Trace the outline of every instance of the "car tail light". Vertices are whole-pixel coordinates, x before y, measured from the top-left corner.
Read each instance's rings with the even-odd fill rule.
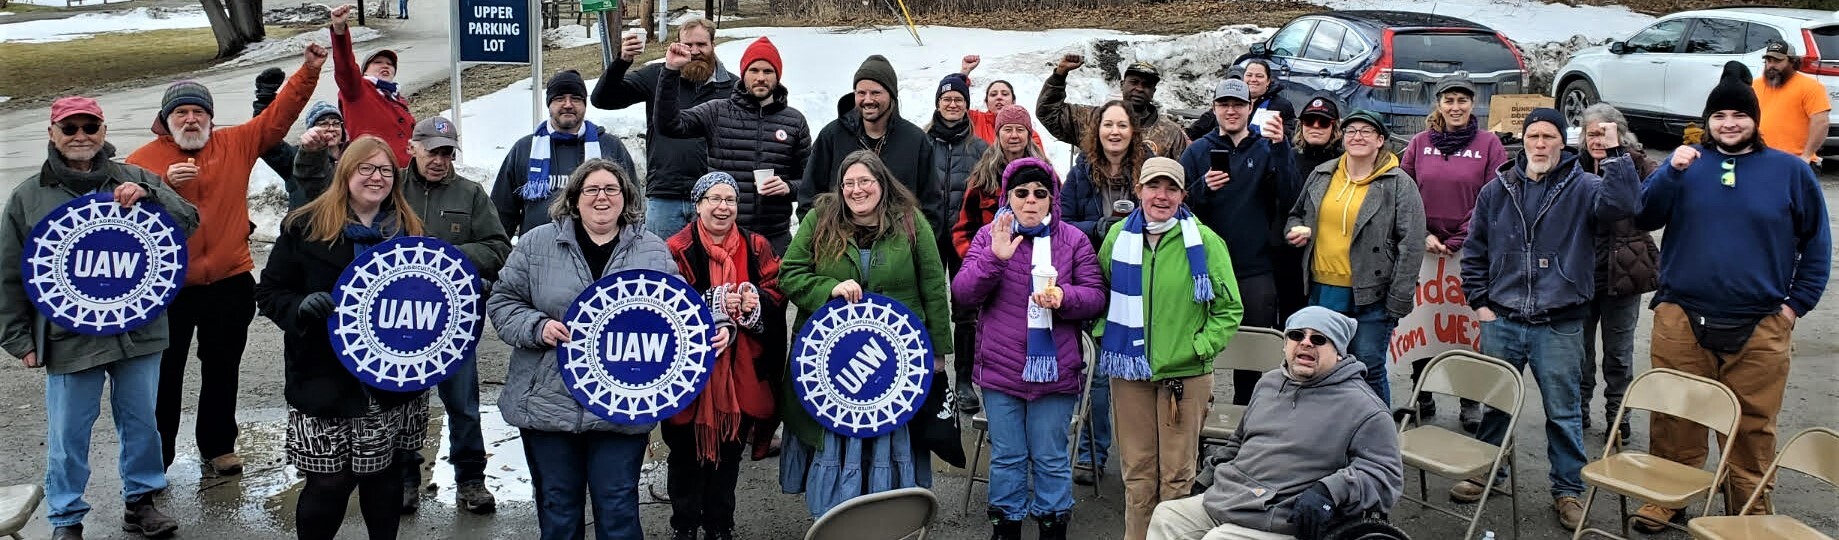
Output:
[[[1839,76],[1839,66],[1828,67],[1822,64],[1822,54],[1814,38],[1812,29],[1803,29],[1804,48],[1805,54],[1801,62],[1800,71],[1814,75]],[[1839,51],[1831,51],[1830,53],[1839,57]]]
[[[1386,28],[1382,33],[1380,46],[1381,56],[1375,64],[1363,73],[1359,79],[1361,84],[1370,87],[1390,87],[1393,67],[1393,43],[1394,31]]]
[[[1525,56],[1514,41],[1508,38],[1503,34],[1496,32],[1497,37],[1508,49],[1513,55],[1518,65],[1520,76],[1522,80],[1527,76],[1528,70],[1526,65]],[[1521,81],[1514,81],[1512,85],[1513,92],[1496,92],[1509,94],[1518,93]]]

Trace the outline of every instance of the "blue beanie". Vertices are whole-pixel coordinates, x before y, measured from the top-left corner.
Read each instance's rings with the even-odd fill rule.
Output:
[[[970,95],[968,79],[964,75],[956,73],[951,73],[942,78],[935,96],[935,105],[939,99],[941,99],[946,92],[957,92],[968,101]]]
[[[707,191],[718,185],[727,185],[734,189],[738,192],[738,187],[736,181],[729,173],[717,171],[706,174],[699,178],[695,184],[691,192],[691,201],[700,201]]]
[[[1537,122],[1547,122],[1553,124],[1561,135],[1569,128],[1563,115],[1557,110],[1550,108],[1538,108],[1531,111],[1525,119],[1522,130],[1522,133],[1533,124]]]
[[[342,114],[336,106],[323,100],[320,100],[313,103],[302,116],[304,126],[310,128],[317,124],[319,120],[327,116],[339,116],[342,120]]]

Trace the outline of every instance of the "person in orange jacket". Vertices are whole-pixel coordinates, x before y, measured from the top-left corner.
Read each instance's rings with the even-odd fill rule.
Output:
[[[343,114],[348,141],[364,135],[374,135],[385,141],[392,150],[398,163],[407,163],[412,159],[407,147],[416,121],[394,80],[398,72],[398,56],[393,50],[383,49],[373,52],[358,63],[354,53],[351,35],[348,31],[348,18],[355,13],[356,7],[348,4],[332,10],[328,26],[332,40],[331,50],[334,76],[338,89],[338,108]]]
[[[986,87],[985,103],[987,110],[981,111],[972,109],[967,111],[972,124],[973,133],[987,144],[995,145],[998,134],[997,115],[1004,107],[1017,103],[1013,85],[1006,80],[992,80]],[[959,74],[963,75],[966,85],[970,84],[970,73],[980,65],[981,59],[979,55],[966,55],[961,60],[961,69]],[[1041,148],[1045,147],[1037,132],[1031,132],[1030,137],[1035,146]]]

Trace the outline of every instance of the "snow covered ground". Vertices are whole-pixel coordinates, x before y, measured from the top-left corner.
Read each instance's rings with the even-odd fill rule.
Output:
[[[593,35],[589,26],[570,24],[547,30],[543,34],[543,41],[545,49],[562,49],[596,44],[599,42],[598,37]]]
[[[236,58],[212,67],[217,70],[232,69],[261,64],[286,58],[298,58],[310,43],[329,45],[331,41],[329,29],[320,28],[314,31],[302,33],[283,39],[270,39],[252,44]],[[353,42],[358,43],[378,39],[383,35],[374,28],[353,26],[350,30]]]
[[[1583,35],[1594,40],[1609,38],[1624,38],[1653,22],[1654,17],[1633,12],[1622,6],[1569,6],[1562,4],[1548,4],[1532,0],[1311,0],[1316,3],[1333,9],[1346,10],[1392,10],[1441,14],[1473,21],[1501,31],[1517,42],[1525,43],[1564,40],[1576,35]]]
[[[53,7],[70,7],[68,0],[10,0],[10,2]],[[84,6],[99,4],[125,2],[129,0],[85,0],[75,5]]]
[[[136,32],[166,29],[199,28],[209,27],[209,23],[201,7],[179,9],[155,8],[136,8],[129,10],[104,13],[85,13],[62,19],[50,19],[4,24],[0,24],[0,42],[45,43],[75,40],[97,34],[115,32]]]

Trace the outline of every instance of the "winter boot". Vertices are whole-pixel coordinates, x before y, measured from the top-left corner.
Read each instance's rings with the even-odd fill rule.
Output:
[[[1047,516],[1035,516],[1038,527],[1038,540],[1066,540],[1070,521],[1070,513],[1064,512],[1057,515]]]
[[[128,501],[125,506],[123,520],[123,530],[129,532],[136,533],[149,538],[164,538],[172,535],[178,529],[178,525],[175,521],[158,510],[155,506],[152,495],[142,495]]]
[[[1018,520],[1009,520],[1005,518],[1005,513],[992,507],[988,512],[989,520],[993,529],[989,540],[1022,540],[1022,522]]]

